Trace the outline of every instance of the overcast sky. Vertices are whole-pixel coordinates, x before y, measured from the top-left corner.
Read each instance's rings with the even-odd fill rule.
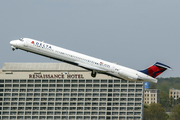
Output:
[[[0,0],[0,39],[1,43],[0,52],[0,68],[2,68],[3,64],[9,62],[27,63],[28,62],[60,62],[19,50],[13,52],[9,43],[11,40],[18,39],[22,37],[27,37],[42,41],[61,47],[85,54],[112,62],[115,62],[121,65],[139,70],[146,68],[158,61],[173,67],[173,71],[167,71],[159,77],[180,77],[180,4],[180,0],[101,0],[35,0],[28,0],[30,1],[22,0]]]

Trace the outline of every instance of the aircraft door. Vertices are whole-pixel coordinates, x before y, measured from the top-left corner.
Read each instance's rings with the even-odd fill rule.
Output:
[[[24,42],[24,46],[27,47],[28,47],[28,41],[26,39]]]
[[[114,73],[116,68],[113,66],[111,70],[112,73]]]

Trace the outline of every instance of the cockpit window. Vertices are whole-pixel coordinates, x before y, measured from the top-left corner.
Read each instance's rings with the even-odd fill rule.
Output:
[[[23,42],[24,41],[23,38],[18,39]]]

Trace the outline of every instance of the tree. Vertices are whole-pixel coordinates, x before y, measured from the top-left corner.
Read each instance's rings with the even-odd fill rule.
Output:
[[[174,106],[171,114],[170,115],[170,120],[179,120],[180,118],[180,104],[179,104],[175,106]]]
[[[151,103],[153,104],[149,104],[151,105],[147,107],[146,105],[144,108],[144,113],[143,120],[167,120],[168,118],[168,116],[165,112],[165,110],[162,106],[161,108],[161,104],[157,103]]]

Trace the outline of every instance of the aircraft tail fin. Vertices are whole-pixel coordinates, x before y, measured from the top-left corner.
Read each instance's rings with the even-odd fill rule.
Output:
[[[172,70],[171,67],[168,66],[159,62],[156,62],[155,64],[144,70],[139,71],[150,76],[154,78],[155,78],[166,70],[168,69]]]

